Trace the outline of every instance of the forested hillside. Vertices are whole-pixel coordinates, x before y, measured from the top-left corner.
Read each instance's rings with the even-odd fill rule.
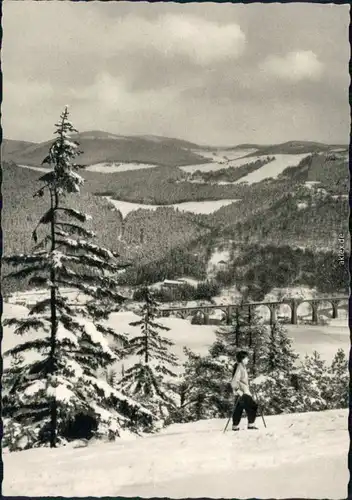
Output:
[[[32,244],[30,228],[34,229],[39,219],[45,210],[47,205],[45,198],[33,198],[33,194],[38,190],[40,173],[32,170],[20,168],[13,164],[4,163],[2,170],[2,190],[3,198],[2,227],[4,235],[4,254],[9,254],[20,250],[27,252]],[[122,225],[116,214],[116,210],[104,199],[92,195],[83,190],[81,196],[70,197],[74,195],[67,195],[67,202],[70,203],[72,199],[75,207],[83,212],[91,214],[93,219],[90,229],[96,232],[98,240],[104,244],[107,233],[114,249],[119,250],[118,238],[121,233]]]
[[[187,201],[197,201],[227,199],[235,199],[239,197],[245,192],[244,188],[236,186],[219,186],[208,184],[199,184],[186,181],[188,175],[179,168],[171,167],[157,167],[147,169],[122,172],[108,173],[84,172],[83,175],[87,181],[87,189],[94,194],[103,195],[108,195],[116,199],[132,202],[147,204],[164,205],[168,204],[181,203]]]
[[[172,249],[178,249],[179,254],[188,243],[209,232],[209,227],[205,222],[205,217],[189,213],[185,213],[166,207],[160,207],[157,211],[141,210],[132,212],[123,220],[118,212],[108,201],[101,197],[92,195],[83,188],[80,196],[71,200],[71,195],[67,195],[67,203],[72,202],[76,209],[91,215],[90,229],[96,232],[96,242],[121,253],[122,258],[138,262],[140,266],[150,262],[168,261],[167,256]],[[41,174],[35,171],[18,167],[14,164],[4,163],[3,168],[3,202],[2,223],[4,238],[4,255],[19,251],[28,252],[32,244],[29,228],[33,231],[46,206],[46,200],[42,198],[33,198],[33,194],[38,188],[38,179]],[[26,283],[10,284],[5,280],[3,284],[3,294],[17,286],[25,287]],[[3,270],[3,275],[7,274],[5,264]],[[168,271],[164,268],[165,277]]]
[[[77,208],[93,216],[92,228],[97,234],[97,242],[121,253],[122,258],[132,260],[134,265],[126,274],[126,281],[131,285],[151,284],[166,278],[193,277],[199,280],[206,280],[209,259],[219,246],[231,250],[228,268],[219,272],[218,281],[223,284],[244,283],[252,288],[253,293],[275,286],[303,283],[323,289],[340,289],[344,280],[346,267],[335,269],[339,247],[338,235],[343,234],[345,238],[345,251],[348,252],[348,164],[346,152],[329,151],[322,153],[313,153],[302,160],[297,166],[286,168],[277,179],[268,179],[252,184],[219,185],[211,183],[215,179],[243,173],[241,167],[222,169],[202,174],[202,183],[189,182],[190,175],[179,168],[167,165],[141,170],[116,173],[105,173],[82,171],[86,181],[81,195],[73,200]],[[45,205],[44,199],[32,199],[41,173],[4,162],[3,167],[3,225],[5,254],[20,250],[26,252],[31,244],[29,227],[34,229]],[[207,215],[186,212],[164,206],[178,203],[230,199],[235,201]],[[143,204],[162,205],[155,210],[140,209],[129,212],[124,218],[101,194],[117,199]],[[177,140],[165,140],[161,142],[173,147],[191,147]],[[242,168],[258,168],[269,159],[263,156],[263,162],[250,162]],[[108,143],[115,139],[96,132],[96,139]],[[160,138],[138,138],[160,146]],[[3,287],[5,293],[19,284],[8,284],[5,279]],[[84,140],[94,140],[88,133],[83,133]],[[299,265],[291,266],[289,262],[295,262],[299,254]],[[28,151],[26,144],[21,144],[20,149]],[[324,276],[328,276],[325,281],[321,273],[325,266]],[[258,263],[255,256],[259,256],[263,264]],[[315,145],[313,151],[323,149]],[[299,144],[294,143],[294,148],[301,148]],[[241,263],[238,259],[245,259],[246,264]],[[36,144],[28,147],[34,151]]]
[[[347,240],[349,206],[346,198],[334,198],[330,196],[316,197],[308,191],[305,195],[293,194],[287,194],[267,209],[259,211],[242,222],[231,224],[231,221],[222,229],[224,237],[232,238],[240,242],[252,243],[256,242],[276,244],[280,245],[284,242],[289,245],[320,249],[327,249],[338,250],[338,235],[342,232]]]
[[[297,183],[312,182],[319,182],[324,189],[331,194],[347,194],[349,190],[349,173],[347,153],[336,153],[332,152],[325,154],[313,154],[308,156],[301,161],[298,166],[286,168],[278,178],[289,179]]]
[[[248,288],[248,292],[252,300],[261,301],[273,288],[301,286],[306,286],[317,289],[319,293],[335,293],[348,294],[348,256],[345,252],[345,266],[341,265],[336,252],[309,249],[295,248],[287,244],[276,245],[264,244],[246,244],[239,245],[234,242],[232,250],[234,256],[229,262],[226,270],[219,271],[216,278],[219,283],[226,286],[236,283],[238,287],[244,286]]]

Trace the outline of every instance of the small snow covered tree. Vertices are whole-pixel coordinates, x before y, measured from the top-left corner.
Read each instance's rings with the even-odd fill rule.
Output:
[[[328,403],[330,408],[333,409],[347,408],[349,400],[349,380],[348,361],[343,349],[339,349],[334,357],[334,358],[328,371],[329,379],[329,385],[327,390],[328,394]]]
[[[76,132],[68,118],[68,109],[65,108],[56,127],[56,137],[44,162],[53,168],[38,180],[43,184],[34,196],[44,197],[48,192],[49,209],[41,218],[33,233],[34,246],[33,253],[8,256],[5,260],[18,269],[8,275],[20,279],[29,279],[29,285],[45,288],[49,294],[32,306],[27,317],[9,319],[5,324],[14,325],[16,334],[20,336],[28,332],[38,332],[32,340],[27,340],[8,351],[5,356],[24,355],[16,363],[11,365],[4,373],[10,405],[4,408],[4,418],[9,418],[15,423],[17,433],[31,435],[28,447],[49,442],[52,448],[63,438],[68,421],[80,413],[93,415],[102,429],[110,426],[118,433],[120,428],[128,423],[127,414],[135,419],[140,414],[150,418],[150,413],[97,377],[97,371],[106,369],[119,356],[119,347],[115,351],[108,345],[107,336],[115,337],[122,348],[126,339],[107,326],[103,321],[112,310],[117,310],[124,298],[118,293],[119,273],[127,266],[120,264],[116,253],[90,242],[94,234],[82,225],[89,219],[86,215],[65,205],[67,193],[79,193],[84,179],[78,174],[75,159],[79,153],[78,143],[72,140],[71,135]],[[65,288],[75,289],[85,294],[87,302],[73,305],[64,292]],[[48,231],[39,240],[39,227],[47,227]]]
[[[329,394],[330,379],[328,367],[317,351],[314,351],[311,356],[306,355],[300,369],[301,387],[301,396],[305,411],[321,411],[329,408],[329,402],[328,404]]]
[[[180,394],[181,398],[180,405],[176,413],[178,421],[184,422],[210,418],[222,418],[227,416],[233,403],[233,396],[231,387],[228,383],[230,379],[231,375],[232,366],[227,356],[221,355],[215,357],[211,355],[201,356],[192,352],[189,348],[184,348],[187,359],[184,365],[184,374],[182,382],[179,386]]]
[[[298,358],[298,354],[293,350],[292,341],[288,336],[287,331],[282,324],[277,322],[270,326],[270,331],[267,340],[267,352],[265,369],[266,373],[271,373],[276,370],[286,373],[290,373],[294,370],[295,364]]]
[[[304,411],[304,407],[300,395],[289,382],[287,375],[282,371],[275,369],[269,374],[259,376],[251,382],[251,389],[253,392],[256,399],[266,414],[274,415],[284,413],[295,413]]]
[[[177,358],[170,350],[173,345],[172,341],[160,335],[158,330],[169,332],[169,328],[156,321],[158,314],[158,305],[151,290],[146,287],[143,291],[143,303],[141,314],[141,319],[130,323],[130,325],[141,329],[141,334],[129,339],[125,352],[127,356],[137,356],[138,360],[134,365],[127,369],[119,384],[122,391],[139,401],[164,423],[167,419],[175,404],[174,395],[169,383],[176,375],[172,369],[178,365]]]

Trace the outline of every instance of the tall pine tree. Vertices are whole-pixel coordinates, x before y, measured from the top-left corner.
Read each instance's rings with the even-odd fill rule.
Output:
[[[141,334],[129,339],[126,351],[126,356],[137,356],[139,361],[127,369],[119,384],[123,392],[138,400],[163,422],[168,419],[170,413],[175,405],[174,395],[169,383],[176,375],[172,369],[178,365],[176,356],[170,352],[173,342],[159,334],[158,330],[169,331],[169,329],[155,320],[158,315],[158,305],[152,292],[146,287],[143,291],[143,303],[140,320],[130,323],[130,325],[141,329]]]
[[[35,337],[22,343],[4,354],[8,356],[25,355],[16,363],[11,365],[4,373],[10,404],[6,407],[4,402],[4,416],[16,423],[18,433],[30,433],[32,437],[29,445],[34,446],[49,442],[51,447],[55,447],[65,434],[68,422],[80,414],[92,415],[102,430],[112,427],[118,434],[122,426],[129,424],[126,414],[135,418],[144,415],[148,421],[151,417],[150,412],[97,377],[97,373],[117,359],[119,352],[112,349],[107,341],[108,335],[125,344],[125,338],[106,326],[102,322],[112,310],[116,310],[124,299],[118,292],[119,274],[126,266],[119,263],[117,254],[88,241],[95,235],[83,225],[90,217],[66,205],[67,193],[79,193],[84,180],[77,171],[79,167],[74,161],[79,154],[78,143],[70,138],[76,131],[68,118],[69,114],[66,107],[55,127],[56,137],[44,162],[52,168],[40,178],[41,186],[34,196],[48,196],[49,207],[33,232],[34,247],[32,253],[8,256],[5,260],[16,268],[8,278],[29,279],[29,285],[45,288],[49,294],[30,308],[28,317],[8,319],[7,324],[15,326],[15,334],[20,335],[37,332]],[[73,288],[86,294],[86,303],[72,305],[64,292],[64,288]],[[40,239],[39,228],[47,229]]]

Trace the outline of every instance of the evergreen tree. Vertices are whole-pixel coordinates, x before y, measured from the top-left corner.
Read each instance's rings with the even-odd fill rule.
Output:
[[[184,376],[182,382],[179,387],[181,398],[180,406],[177,413],[179,421],[191,421],[209,418],[222,418],[227,415],[233,402],[232,390],[228,383],[230,379],[232,366],[227,356],[220,356],[214,357],[210,355],[203,356],[193,353],[189,348],[184,348],[184,352],[188,358],[184,365]]]
[[[336,354],[329,369],[328,403],[331,409],[347,408],[349,400],[349,380],[348,361],[343,349],[339,349]]]
[[[252,381],[252,387],[261,405],[265,408],[267,413],[272,414],[288,413],[302,411],[304,406],[300,403],[299,394],[292,384],[291,376],[295,374],[295,366],[298,356],[293,349],[291,340],[288,336],[284,326],[277,322],[271,326],[267,338],[267,345],[265,351],[266,355],[262,365],[262,375]]]
[[[316,350],[311,356],[306,355],[300,369],[300,376],[302,381],[301,386],[301,396],[305,411],[319,411],[328,409],[329,406],[328,401],[329,395],[330,377],[326,363]]]
[[[261,375],[259,376],[251,382],[251,388],[255,394],[255,398],[263,409],[266,414],[274,415],[284,413],[295,413],[304,411],[304,407],[300,393],[290,384],[286,373],[277,369],[273,369],[269,375]]]
[[[254,307],[244,307],[243,304],[236,308],[231,318],[231,325],[219,329],[216,333],[216,340],[210,349],[211,356],[223,355],[228,356],[230,362],[235,363],[236,352],[240,350],[248,350],[250,356],[249,371],[254,377],[258,373],[262,373],[265,365],[267,350],[267,337],[268,335],[266,326],[262,323],[259,316]]]
[[[249,370],[253,377],[255,377],[259,374],[264,373],[266,361],[268,354],[268,348],[267,344],[268,334],[268,329],[261,320],[261,319],[255,309],[249,313],[249,323],[247,328],[248,334],[247,333],[248,343],[248,349],[251,355],[249,366]]]
[[[119,384],[123,392],[137,399],[164,423],[175,404],[173,392],[169,383],[176,375],[172,369],[178,365],[176,356],[170,352],[173,342],[159,334],[158,330],[169,331],[169,328],[157,322],[158,306],[153,294],[149,289],[144,288],[144,302],[141,313],[141,319],[129,324],[132,326],[141,328],[141,335],[137,335],[129,340],[126,350],[126,356],[138,356],[138,361],[134,365],[127,369]]]
[[[266,375],[260,376],[253,380],[251,385],[255,392],[259,402],[268,414],[290,413],[295,412],[322,411],[328,409],[348,408],[349,390],[348,362],[343,350],[339,348],[329,368],[326,363],[317,352],[305,357],[299,367],[288,370],[286,366],[276,366]],[[292,384],[292,374],[298,375],[298,384]],[[291,361],[297,356],[292,351]]]
[[[121,428],[129,423],[124,415],[143,416],[148,420],[152,417],[148,411],[97,377],[97,372],[105,368],[118,358],[120,349],[113,350],[108,344],[107,337],[112,336],[124,345],[125,338],[106,326],[102,322],[112,310],[117,310],[124,299],[118,292],[119,274],[126,266],[119,263],[117,254],[90,242],[95,235],[83,226],[90,217],[65,205],[68,193],[79,193],[84,179],[78,174],[75,159],[79,153],[78,143],[72,140],[71,135],[76,132],[68,118],[68,111],[66,107],[56,127],[55,139],[44,162],[53,168],[39,179],[42,185],[34,196],[44,197],[48,192],[49,208],[41,218],[33,233],[34,247],[32,253],[8,256],[5,261],[17,268],[8,277],[19,279],[29,278],[29,285],[44,287],[49,295],[31,307],[27,318],[10,318],[6,324],[15,325],[15,332],[18,336],[28,332],[38,332],[36,336],[9,350],[4,356],[24,355],[21,359],[4,372],[11,404],[4,408],[4,417],[13,421],[19,434],[31,433],[30,446],[49,443],[52,448],[62,441],[69,421],[75,418],[79,413],[94,416],[102,432],[110,427],[118,434]],[[86,302],[75,305],[70,304],[63,287],[74,288],[85,294]],[[49,228],[40,240],[39,227]],[[27,355],[32,352],[36,353],[36,360],[29,360]]]
[[[116,388],[118,384],[118,373],[115,369],[111,368],[108,368],[105,372],[105,377],[107,382],[111,387]]]
[[[287,374],[291,373],[294,369],[298,356],[293,349],[292,344],[292,340],[287,336],[287,331],[283,325],[277,322],[275,324],[271,325],[267,341],[267,357],[265,371],[267,373],[271,373],[276,370]]]

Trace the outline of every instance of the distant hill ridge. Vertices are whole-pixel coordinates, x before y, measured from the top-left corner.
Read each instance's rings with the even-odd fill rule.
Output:
[[[132,162],[153,164],[163,166],[180,166],[194,164],[206,163],[211,160],[206,159],[194,151],[198,146],[183,140],[153,136],[125,136],[99,131],[87,131],[71,136],[78,141],[83,152],[78,161],[85,166],[99,163],[110,162]],[[3,149],[2,160],[30,166],[39,166],[47,154],[52,140],[36,144],[17,141],[16,147],[10,143]],[[3,144],[9,142],[5,140]]]
[[[344,148],[348,149],[348,145],[331,145],[318,142],[310,141],[290,141],[279,144],[265,146],[263,145],[246,145],[247,148],[255,148],[258,150],[248,155],[248,157],[260,155],[288,154],[298,154],[311,153],[324,152],[332,150],[335,148]],[[238,149],[244,148],[243,144],[242,146],[237,146]]]
[[[248,158],[260,155],[287,154],[296,154],[320,152],[325,152],[337,148],[348,148],[344,145],[331,145],[310,141],[289,141],[281,144],[271,145],[243,144],[225,147],[200,145],[185,140],[155,135],[120,135],[103,131],[93,130],[79,133],[71,136],[79,142],[84,153],[80,156],[80,162],[86,166],[98,163],[111,162],[132,162],[153,164],[163,166],[180,166],[207,163],[212,160],[203,156],[201,151],[232,150],[253,150],[247,156]],[[30,166],[39,166],[46,155],[52,140],[37,143],[17,140],[4,139],[2,143],[2,157],[3,161],[9,161]]]
[[[1,148],[1,152],[2,158],[6,157],[16,152],[21,151],[27,148],[37,144],[33,142],[8,139],[3,139],[2,141]]]

